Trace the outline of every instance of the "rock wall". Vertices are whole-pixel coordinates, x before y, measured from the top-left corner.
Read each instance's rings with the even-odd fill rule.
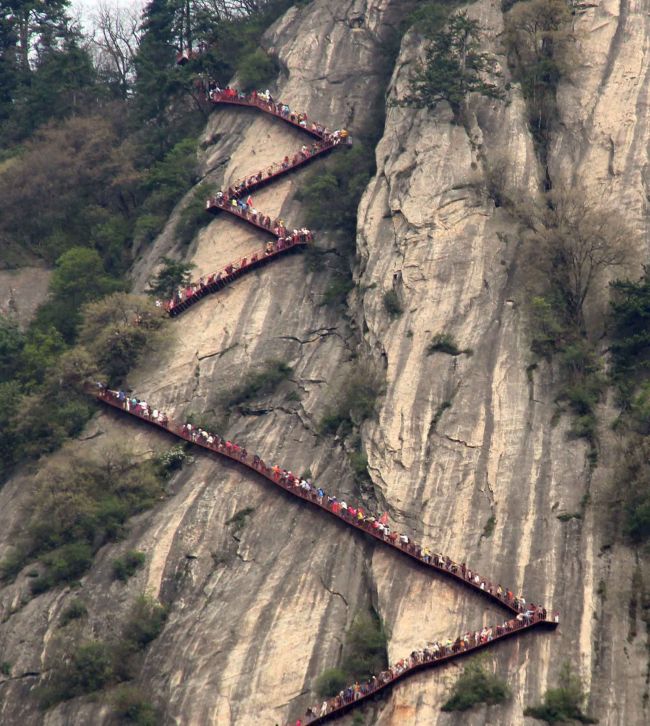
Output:
[[[514,84],[506,102],[473,99],[469,129],[452,124],[449,111],[411,111],[389,106],[384,136],[377,149],[377,171],[360,206],[358,289],[350,298],[350,319],[320,304],[330,279],[328,257],[337,254],[333,240],[320,239],[324,269],[311,272],[301,256],[289,256],[206,300],[173,323],[169,347],[133,374],[130,385],[173,415],[206,412],[265,359],[282,358],[294,368],[291,379],[260,409],[232,420],[227,434],[298,473],[308,469],[327,488],[349,494],[354,486],[341,443],[317,435],[316,425],[358,353],[371,357],[386,373],[386,388],[377,419],[364,425],[363,440],[377,497],[385,501],[395,526],[562,613],[562,626],[556,634],[531,635],[501,646],[488,659],[510,683],[515,697],[504,707],[475,710],[468,723],[524,723],[523,709],[555,682],[562,660],[572,659],[592,690],[590,709],[606,725],[644,723],[647,655],[643,623],[628,620],[635,554],[604,538],[613,443],[604,410],[602,464],[591,474],[582,442],[567,441],[568,420],[554,421],[554,370],[541,365],[531,373],[526,305],[527,259],[515,221],[485,194],[484,166],[492,158],[506,158],[508,184],[533,195],[541,178],[518,87]],[[398,658],[426,642],[494,622],[498,615],[472,594],[435,579],[287,499],[232,466],[201,454],[173,480],[170,498],[136,520],[126,541],[103,549],[81,587],[91,615],[72,635],[57,628],[59,613],[76,593],[65,590],[45,594],[20,607],[28,577],[0,590],[0,659],[12,663],[12,678],[0,678],[0,721],[55,724],[109,723],[110,708],[81,698],[39,715],[29,694],[41,674],[54,665],[69,637],[105,637],[116,630],[134,596],[145,589],[171,605],[169,623],[147,652],[142,682],[164,714],[164,724],[282,723],[304,712],[317,674],[337,664],[344,634],[356,611],[373,603],[388,625],[390,658]],[[642,2],[598,2],[574,16],[582,64],[560,94],[562,125],[551,149],[551,178],[588,182],[646,233],[645,212],[648,17]],[[398,0],[318,0],[288,12],[266,35],[283,68],[277,96],[328,125],[362,129],[376,111],[371,102],[382,82],[382,45],[408,7]],[[301,137],[278,123],[243,110],[217,110],[209,122],[202,164],[206,177],[223,185],[296,149]],[[202,231],[188,251],[174,249],[173,222],[137,263],[134,275],[140,290],[162,254],[184,252],[202,274],[261,244],[246,227],[221,215]],[[449,724],[455,719],[438,711],[458,670],[454,665],[409,680],[365,717],[368,722],[383,724]],[[167,447],[172,441],[109,413],[100,413],[75,447],[85,452],[128,440],[138,453]],[[0,491],[0,557],[8,548],[29,490],[30,472],[24,471]],[[301,225],[301,207],[293,198],[302,178],[298,174],[254,195],[257,208]],[[147,552],[147,567],[126,585],[111,581],[111,560],[129,548]],[[486,29],[486,46],[498,53],[503,20],[497,0],[482,0],[470,8]],[[393,98],[403,92],[409,68],[422,46],[416,34],[405,38],[389,91]],[[447,331],[473,355],[426,354],[430,339]],[[392,320],[384,309],[383,294],[392,289],[405,312]],[[228,521],[246,506],[255,508],[240,533]],[[584,495],[591,497],[582,519],[559,520],[557,514],[579,512]],[[348,19],[361,15],[365,27],[352,31]]]

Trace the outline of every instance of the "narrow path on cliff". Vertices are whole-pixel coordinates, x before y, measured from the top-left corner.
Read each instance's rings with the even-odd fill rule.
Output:
[[[545,607],[526,602],[524,598],[482,576],[468,567],[411,540],[408,535],[390,531],[386,514],[376,516],[328,494],[319,486],[298,477],[277,465],[269,466],[257,455],[252,456],[241,446],[188,423],[176,422],[151,405],[121,391],[112,391],[100,385],[95,394],[100,401],[120,411],[247,468],[284,492],[404,556],[408,557],[429,571],[446,577],[504,608],[510,615],[503,623],[459,636],[412,653],[367,682],[349,687],[333,698],[325,700],[320,706],[308,709],[305,724],[311,726],[331,720],[392,687],[397,682],[424,669],[440,665],[484,649],[524,631],[557,628],[558,617],[548,618]],[[263,265],[287,252],[313,241],[312,233],[305,229],[289,231],[282,220],[272,220],[252,207],[249,193],[285,174],[290,173],[330,151],[347,139],[347,132],[330,132],[315,122],[308,124],[305,115],[292,113],[287,106],[255,95],[246,97],[231,89],[209,93],[212,103],[259,109],[303,130],[318,140],[311,148],[305,147],[291,159],[287,157],[279,164],[242,180],[207,201],[206,208],[210,213],[226,212],[264,232],[273,233],[275,242],[267,242],[264,249],[240,259],[181,291],[164,305],[174,318],[206,295],[217,291],[244,274]],[[244,203],[240,200],[246,193],[250,198]]]
[[[302,168],[338,147],[349,146],[349,139],[346,130],[332,132],[316,122],[307,123],[305,115],[292,113],[286,105],[263,100],[256,93],[246,98],[232,89],[210,93],[210,100],[215,105],[229,105],[260,110],[308,134],[317,140],[310,145],[304,145],[291,158],[287,157],[265,169],[232,183],[226,191],[222,191],[206,201],[206,210],[213,214],[225,212],[263,232],[274,235],[273,241],[268,241],[265,246],[229,263],[219,270],[177,291],[171,300],[161,303],[172,317],[179,315],[207,295],[216,292],[242,276],[293,250],[303,247],[314,240],[311,231],[305,228],[288,230],[282,219],[272,219],[254,208],[250,194],[283,176]],[[247,202],[241,199],[245,194],[249,195]]]

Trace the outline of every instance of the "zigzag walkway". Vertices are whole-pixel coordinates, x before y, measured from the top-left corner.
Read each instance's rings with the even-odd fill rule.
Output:
[[[388,547],[429,570],[450,578],[507,610],[511,617],[500,625],[465,634],[452,641],[416,651],[362,685],[356,683],[315,708],[308,709],[304,724],[312,726],[334,719],[360,704],[391,688],[397,682],[426,668],[433,667],[470,654],[527,630],[558,627],[558,616],[548,620],[546,608],[525,603],[524,599],[493,583],[467,567],[411,541],[406,535],[390,532],[385,515],[379,519],[343,502],[277,466],[270,467],[258,456],[250,457],[245,449],[208,432],[172,421],[164,414],[121,393],[101,387],[94,393],[100,401],[200,447],[243,465],[284,491]],[[288,232],[281,220],[273,220],[239,201],[241,197],[329,152],[347,138],[347,132],[331,133],[316,123],[309,124],[305,115],[291,112],[287,106],[256,94],[246,97],[232,89],[211,89],[208,95],[211,103],[256,108],[306,132],[318,140],[311,148],[305,147],[293,157],[236,183],[207,201],[206,208],[211,213],[226,212],[264,232],[274,234],[276,241],[267,243],[265,249],[231,263],[207,278],[191,285],[165,306],[171,316],[178,315],[207,294],[215,292],[244,274],[285,253],[312,241],[311,231],[302,229]]]
[[[235,182],[224,192],[220,192],[206,201],[206,210],[213,214],[225,212],[265,233],[273,234],[275,241],[267,243],[265,249],[231,262],[220,270],[178,291],[172,299],[163,304],[171,317],[179,315],[207,295],[218,291],[231,282],[293,249],[303,247],[314,239],[309,230],[294,230],[290,233],[279,220],[272,221],[269,217],[240,202],[240,197],[258,190],[282,176],[297,170],[330,152],[347,140],[347,131],[343,137],[340,132],[331,133],[321,125],[315,123],[303,125],[296,119],[304,115],[283,111],[287,106],[263,100],[256,95],[245,97],[232,89],[218,92],[212,91],[209,98],[214,105],[228,105],[258,109],[318,139],[310,146],[304,146],[290,158],[286,156],[283,161],[274,163],[264,171],[260,171]]]
[[[494,584],[468,568],[464,563],[460,565],[440,554],[431,554],[428,549],[394,533],[389,534],[379,529],[378,519],[350,506],[342,507],[342,503],[334,497],[329,497],[313,486],[304,488],[298,478],[278,466],[270,466],[257,456],[250,457],[246,450],[213,434],[173,421],[147,404],[145,408],[135,399],[130,399],[120,392],[100,388],[95,394],[100,401],[202,448],[236,462],[259,474],[274,485],[386,546],[415,561],[421,566],[454,580],[500,606],[516,617],[490,629],[482,636],[474,635],[474,644],[469,636],[458,638],[452,645],[442,646],[437,653],[423,651],[419,657],[409,656],[403,668],[392,669],[380,675],[380,679],[358,691],[359,696],[347,698],[339,696],[326,702],[319,712],[304,724],[322,723],[344,713],[360,703],[391,687],[396,682],[425,668],[432,667],[492,645],[523,630],[557,627],[557,619],[548,620],[546,608],[530,604],[528,610],[523,598],[515,597],[511,591]]]

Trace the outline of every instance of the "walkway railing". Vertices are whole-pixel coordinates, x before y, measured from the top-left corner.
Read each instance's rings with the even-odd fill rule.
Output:
[[[284,105],[266,102],[257,97],[242,97],[234,91],[209,94],[212,102],[256,108],[279,118],[318,139],[311,147],[304,147],[291,158],[285,157],[284,161],[275,163],[264,172],[248,176],[232,185],[226,192],[220,192],[206,201],[206,211],[215,214],[223,211],[249,224],[262,232],[273,234],[276,240],[267,244],[263,251],[253,253],[230,263],[220,270],[184,288],[179,289],[172,300],[160,302],[172,317],[178,316],[207,295],[217,292],[230,283],[247,273],[264,265],[291,250],[299,248],[313,241],[312,233],[306,229],[289,232],[285,227],[280,227],[267,216],[248,206],[238,203],[240,197],[257,190],[285,174],[290,173],[327,154],[347,139],[347,134],[343,136],[332,134],[318,124],[308,127],[297,121],[295,114],[286,114],[278,110]]]
[[[301,115],[294,112],[285,113],[281,110],[285,105],[280,103],[267,101],[258,95],[243,95],[232,88],[218,91],[210,91],[209,100],[215,105],[226,105],[255,108],[275,117],[292,126],[318,139],[323,139],[328,132],[324,127],[313,122],[307,122],[303,124],[298,120]]]
[[[545,611],[536,611],[528,621],[514,619],[490,629],[497,634],[481,642],[476,642],[474,636],[466,640],[460,638],[450,647],[443,645],[438,653],[425,653],[419,652],[417,658],[409,657],[404,667],[394,667],[383,673],[374,681],[366,684],[355,694],[326,700],[322,706],[312,710],[313,715],[304,721],[305,726],[314,726],[337,718],[353,708],[392,688],[397,682],[405,679],[423,670],[444,664],[480,651],[515,635],[535,629],[556,629],[557,622],[548,620],[544,617]]]
[[[504,607],[515,615],[527,609],[507,588],[499,594],[497,586],[470,569],[438,554],[423,555],[421,546],[413,542],[399,543],[395,533],[388,536],[381,533],[369,523],[349,514],[347,510],[342,510],[338,501],[331,503],[324,497],[318,497],[315,491],[306,492],[299,487],[297,479],[294,484],[284,480],[281,474],[284,470],[278,466],[270,467],[257,456],[251,458],[247,451],[227,442],[210,444],[184,425],[169,419],[155,419],[145,413],[139,406],[132,407],[127,401],[120,401],[118,392],[102,388],[95,394],[99,399],[115,408],[202,448],[234,461],[256,472],[276,486],[317,508],[416,562],[421,566],[459,582],[496,604]]]
[[[438,554],[425,555],[422,547],[414,542],[399,543],[395,533],[386,536],[374,527],[375,518],[359,518],[350,514],[349,509],[341,509],[338,500],[318,495],[318,490],[312,488],[308,491],[301,488],[296,477],[287,478],[286,471],[277,466],[269,466],[258,456],[251,456],[247,450],[229,441],[225,442],[212,435],[202,436],[198,431],[170,419],[161,413],[154,418],[150,404],[145,409],[116,391],[100,388],[94,393],[99,400],[120,411],[143,421],[190,443],[244,466],[265,478],[270,483],[311,506],[325,512],[339,521],[409,558],[424,567],[464,585],[494,603],[505,608],[516,617],[490,630],[490,637],[483,642],[460,639],[450,647],[443,645],[437,653],[431,653],[419,661],[410,659],[407,667],[380,679],[370,688],[365,688],[357,697],[346,700],[339,697],[330,700],[324,712],[314,716],[305,724],[319,724],[339,716],[358,704],[391,687],[398,681],[426,668],[435,666],[477,651],[522,631],[540,627],[557,628],[557,620],[548,620],[546,609],[530,604],[531,611],[510,590],[503,590],[463,565],[459,565],[448,558]]]
[[[153,411],[150,406],[132,405],[125,395],[102,387],[94,394],[104,403],[191,443],[245,466],[285,492],[324,512],[369,537],[411,559],[419,565],[464,585],[492,602],[505,608],[516,617],[497,626],[460,637],[454,643],[415,652],[362,686],[348,687],[340,695],[326,701],[317,710],[309,709],[306,724],[312,726],[331,720],[393,686],[397,682],[418,672],[473,653],[524,631],[557,627],[558,619],[548,620],[546,609],[531,604],[527,607],[523,599],[482,577],[468,568],[410,541],[408,537],[391,533],[373,516],[367,516],[358,508],[350,507],[299,479],[277,466],[269,467],[258,455],[251,458],[246,450],[230,442],[224,442],[218,437],[169,420],[166,415]],[[307,133],[318,140],[311,148],[305,147],[293,157],[240,181],[206,202],[206,210],[214,214],[224,211],[277,238],[275,242],[269,242],[264,250],[231,263],[218,272],[189,286],[165,306],[171,316],[176,316],[209,293],[216,292],[230,282],[280,255],[313,240],[309,230],[295,231],[289,235],[280,219],[275,221],[239,201],[241,197],[327,153],[347,139],[347,132],[331,133],[317,123],[307,121],[306,115],[293,113],[284,105],[254,94],[246,97],[231,89],[209,92],[211,103],[257,108]]]
[[[183,312],[209,294],[216,293],[224,287],[240,277],[267,264],[274,259],[291,251],[305,247],[311,240],[311,236],[306,235],[295,238],[289,237],[282,241],[268,242],[266,247],[229,263],[220,270],[183,289],[174,299],[163,304],[171,317],[175,317]]]

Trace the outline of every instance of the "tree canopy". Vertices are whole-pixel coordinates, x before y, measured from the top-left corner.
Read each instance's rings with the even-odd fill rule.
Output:
[[[491,98],[501,98],[503,94],[500,88],[488,78],[498,78],[495,59],[489,54],[480,50],[481,43],[480,26],[478,21],[469,18],[464,11],[451,16],[445,27],[434,32],[425,52],[425,61],[419,64],[410,81],[409,94],[403,99],[402,103],[422,108],[435,109],[440,102],[445,101],[449,103],[457,120],[469,93],[476,93]]]

